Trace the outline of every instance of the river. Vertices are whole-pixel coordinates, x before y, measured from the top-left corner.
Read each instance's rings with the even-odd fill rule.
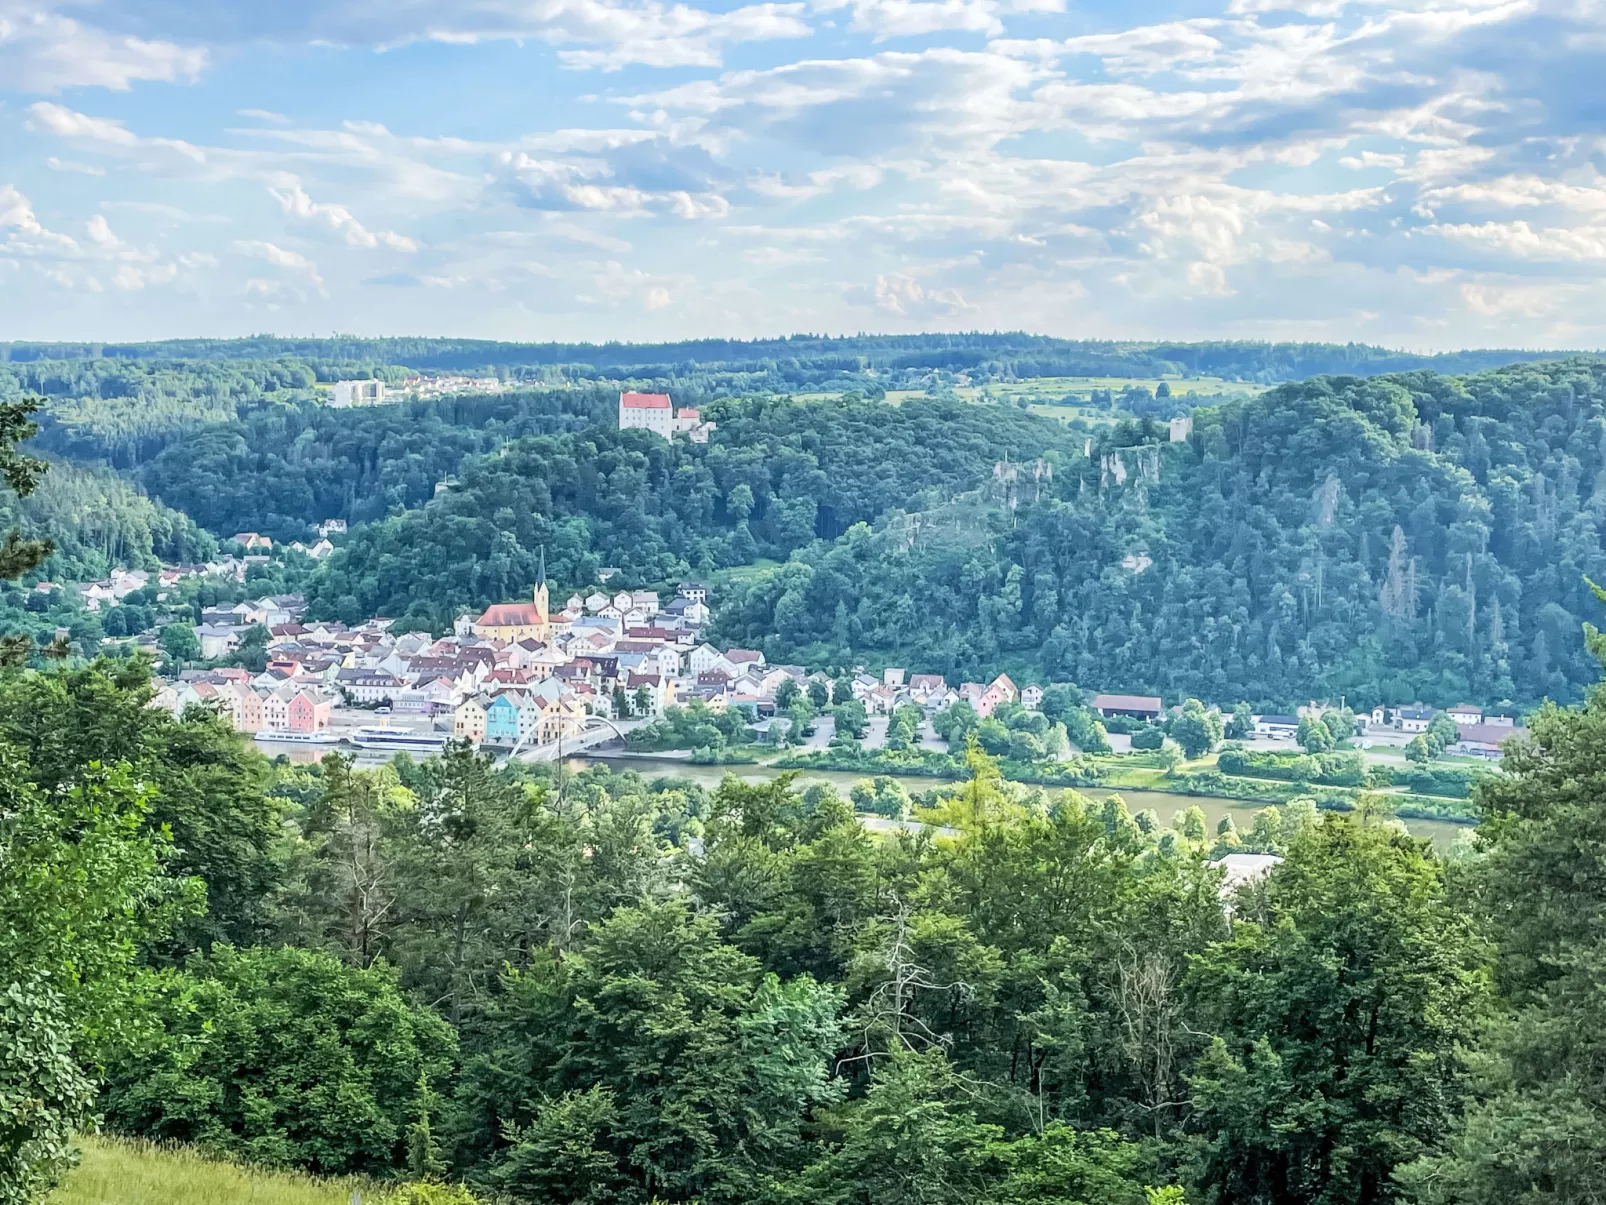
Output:
[[[1252,826],[1254,813],[1268,805],[1264,803],[1141,790],[1082,787],[1075,790],[1086,798],[1101,799],[1118,793],[1132,813],[1152,808],[1164,824],[1169,824],[1178,813],[1193,805],[1204,811],[1211,832],[1224,815],[1231,814],[1240,832]],[[678,759],[598,756],[570,759],[565,763],[575,771],[592,764],[603,764],[616,771],[632,770],[647,778],[666,776],[688,779],[712,790],[729,773],[752,782],[769,780],[784,772],[765,765],[716,766],[696,765]],[[1411,833],[1432,839],[1438,849],[1447,850],[1456,836],[1470,832],[1469,826],[1440,821],[1411,819],[1404,822]],[[845,796],[853,785],[871,775],[847,771],[797,771],[799,783],[830,782]],[[950,781],[928,777],[899,775],[897,779],[911,794],[954,784]],[[1044,787],[1045,792],[1051,795],[1067,788]]]

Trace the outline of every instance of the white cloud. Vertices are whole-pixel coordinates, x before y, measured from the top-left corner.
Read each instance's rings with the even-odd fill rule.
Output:
[[[264,240],[236,240],[232,245],[233,249],[241,254],[264,260],[274,266],[302,276],[315,286],[321,286],[322,280],[315,265],[299,252],[283,248]]]
[[[300,221],[322,226],[338,234],[350,245],[365,248],[384,248],[410,253],[418,250],[418,244],[413,240],[392,231],[371,232],[342,205],[314,202],[298,181],[292,179],[283,187],[269,189],[286,215]]]
[[[0,188],[0,228],[10,228],[33,234],[39,233],[41,228],[28,199],[11,184],[2,184]]]
[[[165,41],[114,35],[49,10],[45,5],[26,4],[11,0],[0,0],[0,76],[9,90],[34,93],[54,93],[66,88],[91,86],[126,91],[136,82],[193,80],[209,61],[206,50]]]

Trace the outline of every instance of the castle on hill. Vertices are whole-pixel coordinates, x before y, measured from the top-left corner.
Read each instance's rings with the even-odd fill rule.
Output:
[[[692,442],[706,443],[710,432],[715,428],[714,422],[701,422],[699,410],[692,408],[674,409],[668,394],[631,392],[620,393],[618,418],[620,429],[638,428],[651,431],[667,439],[684,432]]]

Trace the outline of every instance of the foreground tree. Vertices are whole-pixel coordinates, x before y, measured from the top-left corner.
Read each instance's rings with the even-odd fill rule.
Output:
[[[1429,1205],[1567,1205],[1606,1200],[1606,975],[1606,688],[1597,684],[1583,708],[1563,710],[1550,704],[1530,722],[1531,741],[1507,750],[1504,775],[1481,786],[1479,841],[1489,852],[1476,871],[1496,947],[1496,983],[1505,1009],[1490,1042],[1474,1061],[1481,1093],[1443,1153],[1403,1170],[1402,1179]],[[1606,635],[1587,626],[1589,651],[1606,664]]]
[[[1398,1192],[1390,1170],[1428,1150],[1459,1109],[1463,1089],[1457,1047],[1473,1038],[1484,1000],[1479,947],[1468,922],[1446,899],[1445,869],[1428,844],[1391,827],[1331,817],[1300,835],[1264,885],[1240,892],[1234,936],[1197,957],[1186,984],[1196,1018],[1216,1036],[1190,1075],[1194,1128],[1202,1135],[1198,1184],[1220,1205],[1348,1202],[1360,1205],[1391,1200]]]

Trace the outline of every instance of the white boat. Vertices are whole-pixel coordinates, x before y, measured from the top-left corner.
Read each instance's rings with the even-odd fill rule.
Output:
[[[301,732],[284,729],[262,729],[254,733],[254,739],[259,742],[278,744],[321,745],[331,745],[339,743],[339,737],[327,731]]]
[[[362,727],[355,730],[348,739],[358,747],[367,750],[386,750],[431,753],[440,752],[449,738],[449,734],[385,727]]]

